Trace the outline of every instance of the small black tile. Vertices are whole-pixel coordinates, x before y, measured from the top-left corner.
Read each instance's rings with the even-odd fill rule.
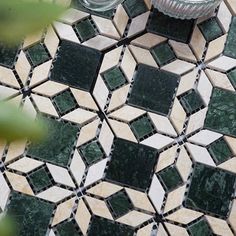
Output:
[[[153,169],[157,159],[157,150],[144,145],[131,142],[126,140],[120,139],[116,139],[114,143],[114,149],[112,153],[111,161],[108,168],[106,175],[106,179],[110,180],[126,185],[140,189],[145,190],[149,187],[151,179],[151,175],[153,174]]]
[[[235,15],[232,19],[232,20],[228,34],[228,35],[225,47],[223,54],[230,57],[235,58],[236,58],[236,49],[235,51],[236,45],[236,36],[235,38],[236,32],[236,18]]]
[[[78,227],[74,221],[70,221],[68,222],[64,222],[60,224],[56,227],[58,235],[61,236],[81,236],[83,235],[78,228]]]
[[[11,47],[3,46],[1,43],[0,45],[0,64],[4,66],[11,67],[13,67],[13,65],[16,59],[17,54],[19,50],[19,48],[17,47]]]
[[[123,4],[124,7],[130,18],[133,18],[147,11],[148,11],[148,9],[144,1],[142,0],[125,0]]]
[[[156,9],[155,8],[151,17],[150,22],[147,28],[149,32],[155,33],[171,39],[185,43],[188,43],[190,39],[193,30],[194,24],[194,20],[182,20],[170,17],[160,12]]]
[[[202,164],[198,163],[194,166],[194,170],[190,185],[185,202],[185,206],[189,208],[202,211],[208,213],[208,212],[216,215],[222,217],[226,218],[228,214],[231,200],[235,190],[236,175],[229,172]]]
[[[206,220],[202,219],[200,219],[200,220],[196,222],[190,226],[188,228],[191,236],[210,236],[212,235],[212,231],[208,224]]]
[[[93,82],[96,78],[98,73],[98,69],[100,65],[100,61],[102,54],[97,50],[80,45],[76,43],[63,40],[61,43],[55,63],[53,65],[53,70],[52,68],[50,79],[54,81],[68,85],[76,88],[81,89],[88,91],[90,90]]]
[[[128,100],[128,104],[136,106],[146,110],[166,115],[168,114],[171,107],[176,88],[177,88],[180,77],[178,75],[151,67],[146,65],[141,64],[138,67],[136,75],[134,79],[134,82],[129,99]]]
[[[75,25],[77,33],[78,31],[79,37],[82,40],[80,41],[85,41],[95,36],[97,33],[95,29],[89,19],[87,19],[85,20],[80,22]]]

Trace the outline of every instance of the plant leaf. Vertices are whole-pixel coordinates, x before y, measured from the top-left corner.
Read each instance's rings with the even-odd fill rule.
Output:
[[[61,6],[46,2],[36,2],[20,0],[0,0],[0,39],[3,43],[7,43],[14,44],[20,41],[27,35],[35,33],[49,25],[52,21],[57,19],[66,9]]]
[[[17,233],[16,224],[14,220],[8,216],[5,216],[0,219],[0,235],[3,236],[13,236],[17,235]]]

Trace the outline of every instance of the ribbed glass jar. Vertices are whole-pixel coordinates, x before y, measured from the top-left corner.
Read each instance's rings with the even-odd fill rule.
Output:
[[[82,4],[85,7],[91,10],[98,11],[104,11],[109,10],[115,7],[119,4],[123,2],[125,0],[79,0]]]
[[[152,0],[154,7],[155,7],[165,14],[166,14],[172,17],[183,19],[193,19],[201,17],[206,15],[210,13],[215,10],[215,8],[219,5],[222,0]]]

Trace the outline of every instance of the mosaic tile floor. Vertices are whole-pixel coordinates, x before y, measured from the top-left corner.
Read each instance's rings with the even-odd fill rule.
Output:
[[[131,235],[144,236],[183,236],[236,235],[236,200],[235,196],[236,174],[236,0],[225,0],[214,14],[203,19],[186,21],[172,19],[153,9],[149,0],[127,0],[116,9],[102,13],[87,12],[77,1],[60,1],[65,4],[71,4],[71,9],[57,22],[39,34],[26,38],[23,44],[11,50],[0,46],[0,96],[16,103],[35,117],[41,114],[48,123],[50,136],[38,145],[25,141],[0,145],[0,209],[16,216],[21,236],[77,236],[81,235],[96,236],[127,236]]]

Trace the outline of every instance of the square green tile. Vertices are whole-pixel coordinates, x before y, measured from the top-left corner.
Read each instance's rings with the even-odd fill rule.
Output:
[[[12,67],[16,59],[17,54],[19,50],[18,46],[12,47],[8,47],[4,45],[0,44],[0,64],[4,66],[11,67]]]
[[[208,110],[205,121],[204,127],[211,130],[228,135],[236,137],[236,105],[235,107],[236,101],[236,92],[232,92],[230,91],[217,88],[216,87],[213,91],[212,96],[210,102],[208,106]]]
[[[236,45],[236,36],[235,38],[236,32],[236,19],[235,15],[232,19],[232,20],[228,34],[226,42],[225,47],[223,54],[225,55],[236,59],[236,49],[235,51]]]
[[[64,222],[60,224],[56,227],[58,235],[61,236],[81,236],[83,235],[80,231],[76,223],[72,221],[68,221],[70,222]]]
[[[61,114],[63,114],[75,108],[77,104],[73,96],[69,91],[66,91],[61,94],[60,94],[53,98],[54,103],[55,101],[56,106]]]
[[[52,119],[53,118],[44,118],[47,125],[48,131],[47,137],[39,143],[31,144],[29,147],[27,154],[28,155],[37,159],[53,163],[54,164],[63,166],[67,166],[77,138],[77,134],[79,130],[77,126]]]
[[[27,49],[27,53],[29,56],[34,66],[36,66],[50,59],[50,55],[49,57],[48,53],[42,44],[39,43]]]
[[[161,70],[142,64],[138,66],[137,72],[134,78],[134,83],[128,100],[128,104],[145,110],[150,111],[164,115],[168,115],[173,101],[173,98],[176,92],[176,89],[178,85],[180,76],[172,73]]]
[[[125,0],[123,4],[124,7],[130,18],[133,18],[147,11],[148,11],[148,9],[144,1],[142,0]]]
[[[156,62],[161,66],[168,63],[176,58],[174,53],[172,49],[171,48],[168,43],[164,43],[160,44],[151,49],[151,52]]]
[[[213,40],[223,35],[223,32],[216,18],[212,18],[203,22],[198,25],[205,38],[208,42]]]
[[[154,129],[151,122],[149,120],[146,116],[143,117],[138,119],[132,122],[130,126],[131,126],[131,128],[135,135],[139,140],[143,138],[144,136],[149,134],[153,132],[154,130]]]
[[[183,183],[183,181],[178,171],[175,166],[171,166],[159,172],[158,171],[158,175],[168,191],[170,191],[174,189],[178,186]]]
[[[214,142],[208,146],[208,150],[211,155],[215,161],[216,161],[217,165],[223,162],[224,162],[229,159],[233,156],[233,154],[230,149],[228,145],[224,139],[223,138],[219,140],[215,142]]]
[[[221,217],[226,218],[229,212],[230,207],[230,203],[235,190],[236,175],[227,171],[213,167],[208,166],[203,164],[197,163],[194,168],[193,174],[190,185],[185,202],[185,206],[192,209],[199,211],[199,210],[204,212],[214,214]]]
[[[108,168],[106,175],[106,179],[117,182],[117,183],[126,185],[143,190],[145,190],[149,187],[155,164],[157,160],[157,150],[150,147],[144,145],[131,142],[126,140],[120,139],[116,139],[114,143],[114,149],[111,156],[111,161]]]
[[[37,170],[34,172],[33,172],[28,176],[29,180],[29,181],[33,186],[34,191],[39,192],[43,189],[50,186],[52,183],[48,174],[44,168],[40,168],[42,169]]]
[[[232,70],[231,71],[227,73],[227,75],[231,83],[236,90],[236,69],[234,69]]]
[[[198,93],[196,91],[192,90],[191,91],[182,97],[181,96],[180,101],[182,105],[187,113],[191,114],[195,112],[202,107],[204,107],[204,103],[202,99]]]
[[[92,142],[81,148],[80,149],[82,153],[82,154],[86,161],[89,165],[103,158],[104,154],[102,150],[98,144],[97,142]]]
[[[130,202],[127,195],[123,192],[119,192],[116,194],[111,196],[107,201],[108,203],[112,209],[114,213],[116,218],[118,218],[127,213],[133,208],[133,206]]]
[[[191,236],[210,236],[212,235],[212,231],[205,219],[200,219],[200,220],[189,226],[188,229],[190,233]]]
[[[96,35],[96,31],[93,26],[89,19],[87,19],[85,20],[80,22],[75,26],[80,38],[83,41],[85,41],[95,36]]]
[[[30,196],[18,193],[13,191],[11,194],[10,202],[7,206],[7,212],[15,221],[18,227],[16,228],[19,232],[16,236],[24,236],[29,235],[36,236],[45,236],[55,207],[55,205],[51,203],[42,200],[34,196]]]
[[[104,81],[105,81],[109,89],[110,90],[112,91],[124,84],[126,83],[126,81],[125,77],[122,72],[120,68],[118,66],[107,71],[103,74]]]

